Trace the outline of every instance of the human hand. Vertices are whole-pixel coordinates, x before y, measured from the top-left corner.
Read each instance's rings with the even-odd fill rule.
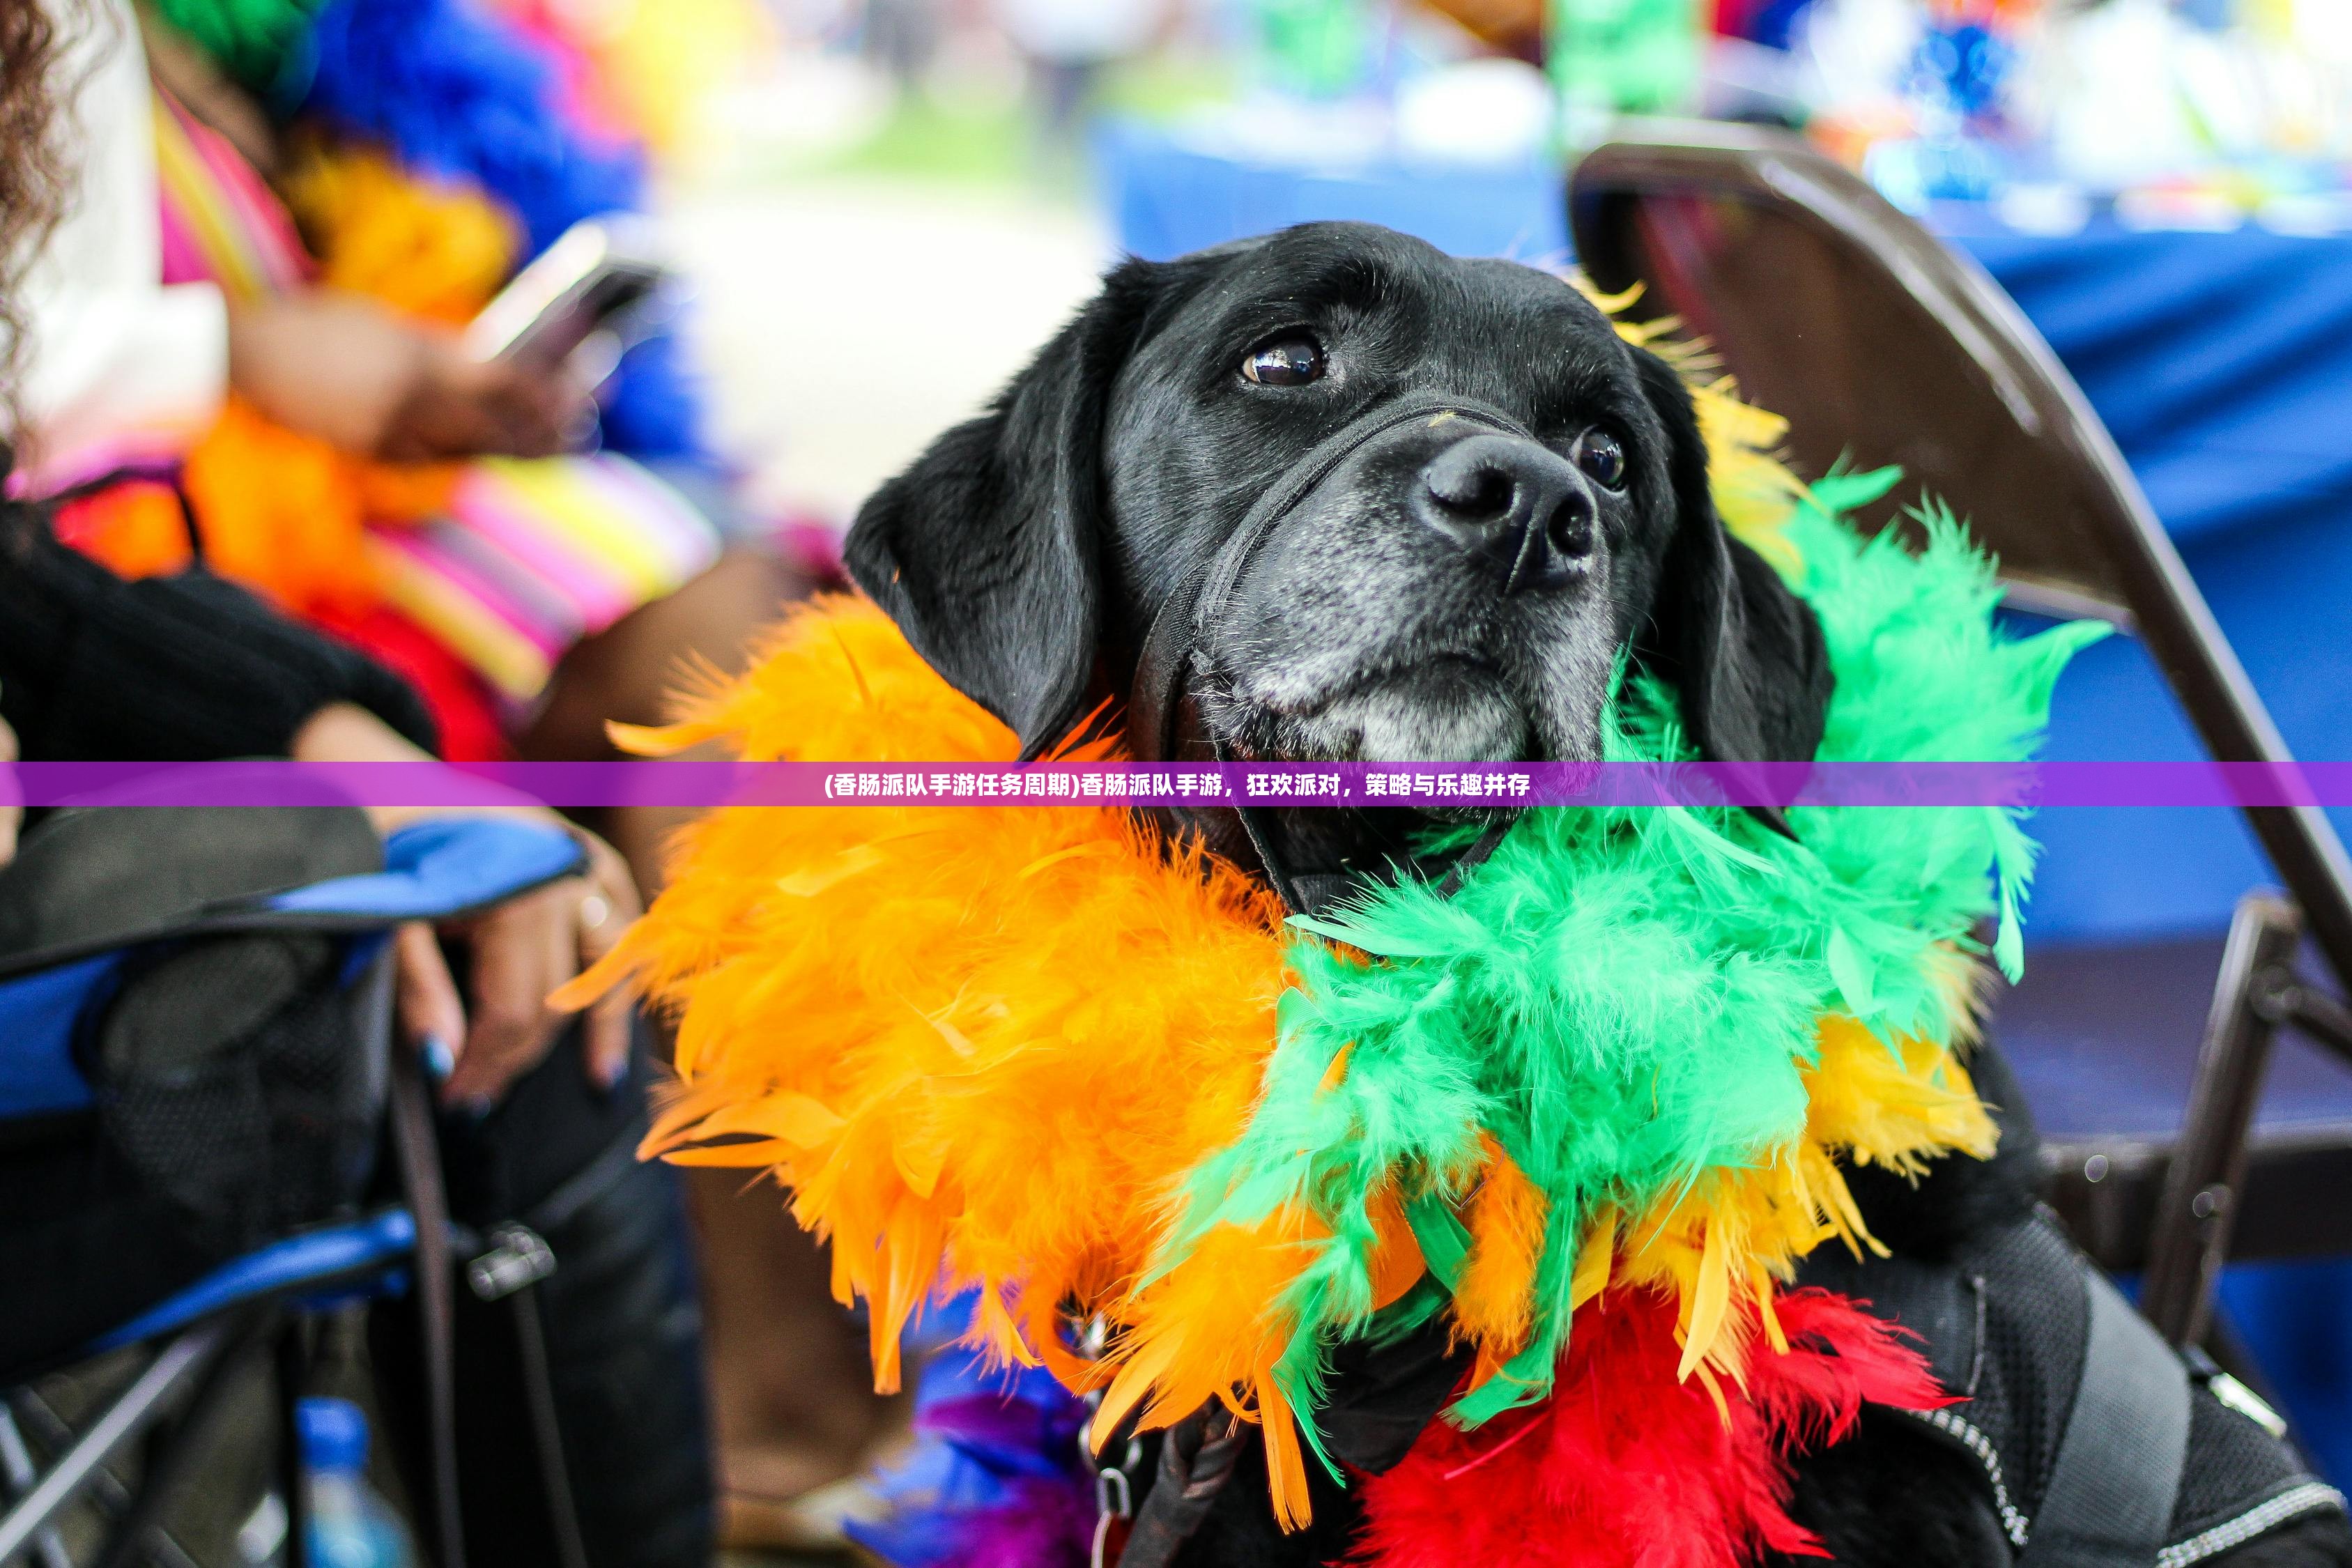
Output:
[[[371,300],[331,290],[313,289],[233,305],[229,323],[229,376],[232,386],[268,417],[357,455],[399,461],[431,461],[492,454],[539,458],[566,449],[591,413],[586,393],[562,372],[469,359],[451,335],[418,326]]]
[[[12,860],[16,851],[22,810],[15,791],[6,782],[0,782],[0,866],[5,866]],[[0,719],[0,767],[15,763],[21,755],[14,730],[4,719]]]
[[[575,447],[593,419],[593,407],[586,391],[562,369],[532,369],[506,360],[479,361],[464,354],[454,339],[429,338],[420,380],[394,416],[378,455],[394,461],[434,461],[488,454],[530,458],[551,456]]]
[[[548,1006],[550,994],[609,952],[642,908],[634,879],[623,858],[602,839],[566,822],[543,805],[519,796],[509,806],[451,811],[415,807],[370,807],[369,814],[379,832],[387,835],[426,816],[477,815],[482,810],[567,831],[583,847],[589,860],[586,871],[443,929],[471,946],[472,1005],[460,998],[432,926],[418,921],[395,933],[395,1011],[408,1045],[427,1051],[434,1041],[452,1058],[442,1091],[446,1102],[487,1108],[542,1058],[570,1011]],[[298,761],[323,763],[381,762],[430,763],[430,758],[365,710],[340,702],[319,710],[296,732],[289,752]],[[603,1088],[617,1082],[628,1065],[631,1006],[625,994],[604,997],[587,1011],[583,1050],[590,1076]]]
[[[549,994],[610,951],[640,908],[634,882],[622,858],[598,837],[574,829],[591,859],[587,871],[444,929],[471,947],[471,1007],[459,997],[433,928],[419,922],[401,928],[395,938],[396,1009],[404,1035],[414,1047],[429,1050],[436,1041],[455,1055],[441,1093],[446,1104],[487,1110],[542,1059],[569,1015],[548,1006]],[[631,1005],[625,994],[604,997],[586,1011],[583,1045],[586,1068],[595,1085],[608,1089],[624,1076],[629,1060]]]

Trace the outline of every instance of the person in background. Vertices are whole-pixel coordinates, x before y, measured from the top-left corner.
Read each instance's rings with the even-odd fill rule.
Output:
[[[1170,16],[1167,0],[991,0],[997,25],[1025,61],[1031,78],[1031,94],[1050,142],[1066,142],[1075,133],[1078,119],[1106,67],[1143,51]]]
[[[588,871],[445,929],[405,926],[395,938],[397,1013],[405,1047],[450,1058],[439,1131],[453,1215],[476,1227],[534,1216],[562,1192],[563,1214],[536,1224],[562,1262],[543,1295],[551,1360],[572,1490],[596,1568],[704,1568],[711,1542],[713,1499],[700,1331],[679,1188],[673,1172],[630,1157],[646,1125],[645,1035],[625,1008],[569,1018],[548,1008],[548,993],[605,952],[639,909],[634,879],[611,847],[541,808],[516,808],[575,835],[589,856]],[[201,572],[125,583],[56,542],[37,509],[12,502],[0,510],[0,752],[35,761],[205,759],[275,755],[316,762],[415,761],[431,756],[432,722],[413,691],[373,660],[284,618],[237,586]],[[546,1526],[532,1450],[499,1421],[526,1407],[504,1321],[460,1301],[461,1486],[468,1536],[487,1562],[541,1562]],[[413,1313],[378,1313],[371,1335],[388,1394],[414,1383]],[[384,833],[425,814],[395,806],[369,812]],[[16,850],[15,807],[0,809],[0,865]]]
[[[771,552],[729,543],[703,510],[649,469],[615,454],[568,455],[599,416],[586,391],[560,368],[476,360],[457,333],[517,261],[515,224],[484,197],[408,174],[379,150],[303,132],[298,152],[191,33],[121,0],[53,0],[73,89],[65,110],[77,158],[62,222],[26,281],[23,490],[61,495],[60,536],[129,577],[185,566],[194,543],[212,568],[401,671],[426,697],[450,755],[597,761],[613,755],[606,722],[658,722],[666,692],[686,668],[737,668],[745,641],[794,588]],[[604,824],[647,891],[659,883],[659,841],[676,815],[625,809]],[[528,40],[466,16],[420,38],[493,43],[528,66]],[[383,8],[344,4],[316,22],[342,27],[347,55],[367,53],[351,29],[382,23]],[[164,9],[198,23],[208,0],[180,0]],[[403,59],[403,69],[429,75],[431,60]]]
[[[859,36],[861,53],[887,73],[899,94],[906,95],[920,91],[940,51],[944,25],[942,0],[866,0]]]
[[[454,1213],[473,1225],[535,1214],[562,1194],[540,1226],[562,1263],[547,1289],[548,1341],[572,1489],[595,1568],[706,1568],[711,1540],[712,1491],[698,1314],[675,1176],[629,1157],[646,1124],[645,1042],[629,1010],[605,1008],[572,1019],[547,1007],[549,991],[604,952],[639,907],[634,878],[612,847],[538,807],[517,807],[577,837],[588,870],[449,929],[404,928],[394,946],[399,1028],[408,1047],[450,1057],[439,1132]],[[429,758],[436,741],[431,716],[406,683],[365,655],[292,622],[250,594],[200,568],[127,582],[58,542],[45,507],[0,501],[0,759],[182,760],[274,755],[328,762]],[[62,210],[78,217],[74,127],[58,131],[54,100],[72,44],[39,0],[0,0],[0,481],[15,463],[17,404],[37,395],[21,372],[26,271],[42,266],[49,226]],[[503,1436],[524,1403],[511,1352],[490,1321],[460,1306],[459,1377],[474,1411],[459,1456],[467,1533],[486,1563],[549,1561],[548,1531],[529,1447]],[[383,1315],[372,1339],[391,1394],[415,1357],[409,1313]],[[95,296],[86,323],[96,340],[47,338],[45,353],[104,362],[107,330],[123,326]],[[201,295],[161,303],[134,285],[119,303],[165,321],[207,319]],[[0,864],[32,835],[9,795],[0,809]],[[420,814],[393,807],[370,813],[383,832]]]

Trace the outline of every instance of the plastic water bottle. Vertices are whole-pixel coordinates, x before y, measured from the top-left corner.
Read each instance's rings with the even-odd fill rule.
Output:
[[[364,1414],[352,1402],[333,1398],[304,1398],[297,1406],[297,1423],[310,1508],[307,1544],[312,1568],[413,1568],[416,1561],[408,1533],[387,1504],[368,1484],[364,1476],[371,1432]]]

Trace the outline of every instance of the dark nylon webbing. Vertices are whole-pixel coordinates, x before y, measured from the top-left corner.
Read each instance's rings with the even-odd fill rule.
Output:
[[[1475,400],[1433,393],[1414,393],[1375,405],[1318,443],[1257,500],[1224,543],[1189,573],[1155,616],[1139,651],[1129,707],[1129,743],[1140,760],[1170,760],[1182,740],[1177,732],[1186,683],[1212,618],[1224,605],[1271,530],[1349,456],[1382,434],[1418,420],[1459,417],[1503,433],[1532,437],[1524,425],[1500,410]],[[1276,842],[1278,837],[1264,809],[1244,805],[1233,807],[1276,892],[1290,913],[1312,912],[1328,901],[1292,871]],[[1441,897],[1450,897],[1465,875],[1495,847],[1507,829],[1507,818],[1492,826],[1441,883]],[[1233,760],[1218,746],[1218,761]]]
[[[455,1371],[454,1272],[449,1243],[449,1215],[434,1126],[431,1092],[425,1081],[419,1053],[396,1041],[391,1052],[390,1119],[393,1146],[404,1198],[414,1217],[416,1236],[415,1291],[425,1380],[425,1401],[430,1535],[440,1568],[465,1568],[464,1537],[458,1496]]]
[[[2179,1356],[2100,1272],[2083,1270],[2089,1293],[2089,1332],[2084,1371],[2048,1483],[2018,1568],[2152,1568],[2167,1541],[2186,1456],[2190,1416],[2189,1380]]]
[[[1129,742],[1139,760],[1168,760],[1179,739],[1174,729],[1186,679],[1209,617],[1223,606],[1269,531],[1349,456],[1380,435],[1418,419],[1456,416],[1507,434],[1529,435],[1525,426],[1499,410],[1470,399],[1417,392],[1374,406],[1320,442],[1260,498],[1226,542],[1189,573],[1155,616],[1139,651],[1129,702]]]

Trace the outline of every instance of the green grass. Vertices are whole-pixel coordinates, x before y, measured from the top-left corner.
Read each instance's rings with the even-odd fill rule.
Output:
[[[814,173],[923,179],[968,184],[1010,184],[1026,181],[1035,162],[1035,134],[1024,106],[1016,99],[998,95],[939,89],[902,95],[877,132],[862,143],[819,164]]]
[[[1021,94],[983,83],[949,79],[898,97],[875,132],[852,146],[772,170],[780,177],[875,179],[1027,190],[1076,199],[1085,194],[1087,173],[1083,145],[1046,146],[1032,110]],[[1210,60],[1155,56],[1107,72],[1088,112],[1165,121],[1231,90],[1230,71]]]

